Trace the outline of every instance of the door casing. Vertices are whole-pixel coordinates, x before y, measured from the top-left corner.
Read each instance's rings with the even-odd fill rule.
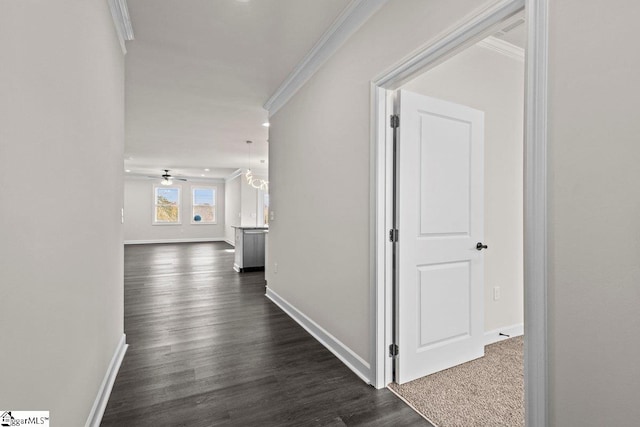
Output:
[[[548,0],[501,0],[454,28],[442,38],[427,44],[415,54],[397,64],[371,82],[371,229],[372,289],[371,296],[372,318],[372,343],[371,384],[381,389],[391,382],[393,366],[388,350],[392,336],[393,313],[392,300],[393,268],[392,245],[388,238],[388,232],[392,227],[393,198],[392,163],[393,133],[388,119],[393,112],[393,94],[396,89],[411,79],[491,34],[500,22],[525,8],[527,30],[524,159],[525,163],[524,186],[524,238],[525,408],[526,425],[532,427],[548,425],[547,296],[547,108]]]

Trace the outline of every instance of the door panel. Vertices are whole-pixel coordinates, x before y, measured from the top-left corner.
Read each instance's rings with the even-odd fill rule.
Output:
[[[397,189],[398,205],[397,320],[396,325],[399,350],[396,368],[396,381],[400,384],[456,365],[483,356],[484,315],[483,310],[483,253],[476,249],[476,244],[483,240],[483,169],[484,113],[464,106],[400,90],[398,96],[398,110],[400,117],[400,126],[398,130],[398,184]]]
[[[471,151],[469,144],[469,123],[438,116],[426,111],[419,111],[421,137],[420,142],[421,175],[420,188],[421,211],[419,215],[421,222],[421,231],[422,235],[469,234],[469,207],[470,197],[469,166],[462,159],[468,159]],[[440,209],[429,209],[433,205],[437,205]]]
[[[418,286],[419,294],[417,300],[420,304],[418,311],[420,318],[420,329],[419,333],[420,339],[418,351],[423,351],[433,346],[439,346],[462,337],[467,337],[470,332],[469,304],[470,296],[470,267],[468,262],[453,262],[419,267],[420,281]],[[440,326],[437,328],[429,327],[435,324]]]

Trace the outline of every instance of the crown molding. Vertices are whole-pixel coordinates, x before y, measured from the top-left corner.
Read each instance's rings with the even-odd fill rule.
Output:
[[[270,117],[274,114],[291,99],[291,98],[341,46],[366,21],[389,0],[352,0],[313,47],[297,65],[280,86],[262,106],[268,111]]]
[[[490,36],[483,40],[481,40],[477,45],[504,55],[513,59],[519,60],[524,62],[525,56],[525,50],[512,44],[500,39],[493,36]]]
[[[126,0],[108,0],[108,4],[110,9],[117,35],[123,54],[127,54],[125,43],[125,41],[130,41],[134,39],[134,34]]]

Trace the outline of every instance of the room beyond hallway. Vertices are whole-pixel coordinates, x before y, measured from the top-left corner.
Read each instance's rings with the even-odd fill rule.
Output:
[[[234,254],[231,245],[220,243],[129,245],[125,247],[125,330],[129,347],[116,381],[101,426],[165,426],[178,425],[201,426],[357,426],[430,426],[427,422],[388,390],[377,390],[367,385],[296,323],[264,296],[265,284],[263,272],[236,273],[232,269]]]
[[[519,336],[491,344],[485,347],[485,356],[463,364],[400,385],[393,383],[390,388],[413,406],[427,418],[440,427],[457,427],[486,426],[525,427],[524,398],[524,336]]]

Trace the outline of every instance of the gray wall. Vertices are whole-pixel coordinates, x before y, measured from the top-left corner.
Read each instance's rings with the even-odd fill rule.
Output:
[[[225,236],[224,230],[225,226],[225,185],[223,180],[205,181],[190,180],[186,182],[180,182],[176,181],[175,185],[181,187],[181,224],[171,225],[152,225],[154,208],[153,189],[153,184],[159,184],[159,180],[155,180],[139,178],[126,178],[125,183],[125,218],[124,237],[126,243],[146,243],[180,241],[224,240]],[[212,186],[217,187],[217,224],[191,224],[191,187]]]
[[[1,2],[0,10],[0,191],[3,207],[0,211],[0,334],[3,344],[0,365],[0,402],[3,409],[51,411],[52,425],[84,426],[123,331],[123,228],[121,224],[121,210],[123,203],[124,85],[124,59],[106,1],[73,1],[51,2],[22,0]]]
[[[485,331],[522,324],[523,320],[523,125],[524,103],[524,62],[478,46],[473,46],[408,83],[403,89],[469,106],[485,112],[485,154],[484,158],[485,182],[485,209],[484,213],[485,241],[490,248],[485,253]],[[497,302],[493,298],[493,289],[500,286],[501,296]]]
[[[638,180],[640,169],[640,79],[640,50],[638,46],[637,21],[640,16],[640,3],[631,0],[599,1],[556,0],[550,2],[549,117],[550,179],[549,186],[550,258],[549,311],[552,426],[636,426],[640,419],[640,367],[640,195]]]

